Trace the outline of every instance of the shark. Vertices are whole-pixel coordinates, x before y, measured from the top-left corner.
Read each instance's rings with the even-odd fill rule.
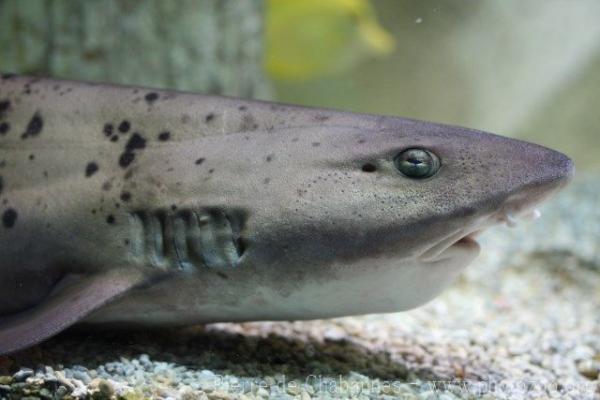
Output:
[[[434,299],[479,253],[477,234],[489,227],[536,214],[536,206],[562,189],[574,174],[573,162],[564,154],[538,145],[466,128],[389,116],[363,114],[251,100],[136,87],[5,74],[0,76],[0,354],[9,354],[39,343],[76,324],[112,326],[181,326],[204,323],[271,320],[300,320],[408,310]]]

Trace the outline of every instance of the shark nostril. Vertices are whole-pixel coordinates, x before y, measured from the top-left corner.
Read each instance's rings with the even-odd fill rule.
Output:
[[[375,172],[377,168],[376,167],[374,164],[370,163],[367,163],[362,166],[362,171],[365,172],[370,173]]]

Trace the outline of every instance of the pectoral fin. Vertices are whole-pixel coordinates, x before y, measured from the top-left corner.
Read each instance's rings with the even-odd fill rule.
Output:
[[[91,275],[82,275],[73,277],[72,281],[59,284],[55,291],[39,304],[30,309],[0,319],[0,355],[11,353],[41,342],[65,329],[79,321],[95,310],[110,302],[134,287],[144,282],[146,278],[142,272],[134,270],[127,270],[113,269],[108,271]]]

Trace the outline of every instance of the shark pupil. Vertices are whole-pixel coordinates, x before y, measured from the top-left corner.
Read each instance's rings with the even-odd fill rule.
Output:
[[[399,172],[401,172],[404,176],[415,179],[422,179],[430,177],[436,173],[440,165],[439,158],[431,152],[424,149],[413,148],[402,151],[394,159],[394,163]]]

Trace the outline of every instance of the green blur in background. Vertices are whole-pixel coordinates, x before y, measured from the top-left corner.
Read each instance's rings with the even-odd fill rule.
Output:
[[[276,98],[281,101],[364,112],[402,116],[466,126],[532,141],[563,151],[575,159],[579,170],[598,169],[600,165],[600,3],[594,0],[513,0],[491,1],[469,0],[412,1],[404,0],[371,0],[374,16],[368,8],[362,9],[351,1],[333,0],[339,12],[337,16],[331,13],[328,22],[345,33],[347,42],[353,44],[346,51],[364,55],[350,63],[346,54],[333,44],[327,52],[320,48],[312,55],[331,54],[320,71],[311,70],[303,76],[290,77],[269,66],[269,58],[277,46],[267,46],[267,68],[274,82]],[[302,24],[314,31],[315,19],[303,18],[304,12],[286,22],[290,34],[302,32]],[[385,37],[366,34],[360,24],[373,24],[371,17],[391,38],[395,47],[389,52]],[[307,38],[304,47],[295,48],[299,59],[311,57],[310,42]],[[268,3],[273,20],[278,7],[284,8],[286,0],[272,0]],[[284,43],[286,38],[281,31],[271,37],[267,28],[267,39]],[[344,20],[354,22],[357,31],[352,34]],[[314,46],[322,46],[324,39],[317,40]],[[364,51],[371,45],[373,52]],[[335,65],[336,56],[341,65]]]

